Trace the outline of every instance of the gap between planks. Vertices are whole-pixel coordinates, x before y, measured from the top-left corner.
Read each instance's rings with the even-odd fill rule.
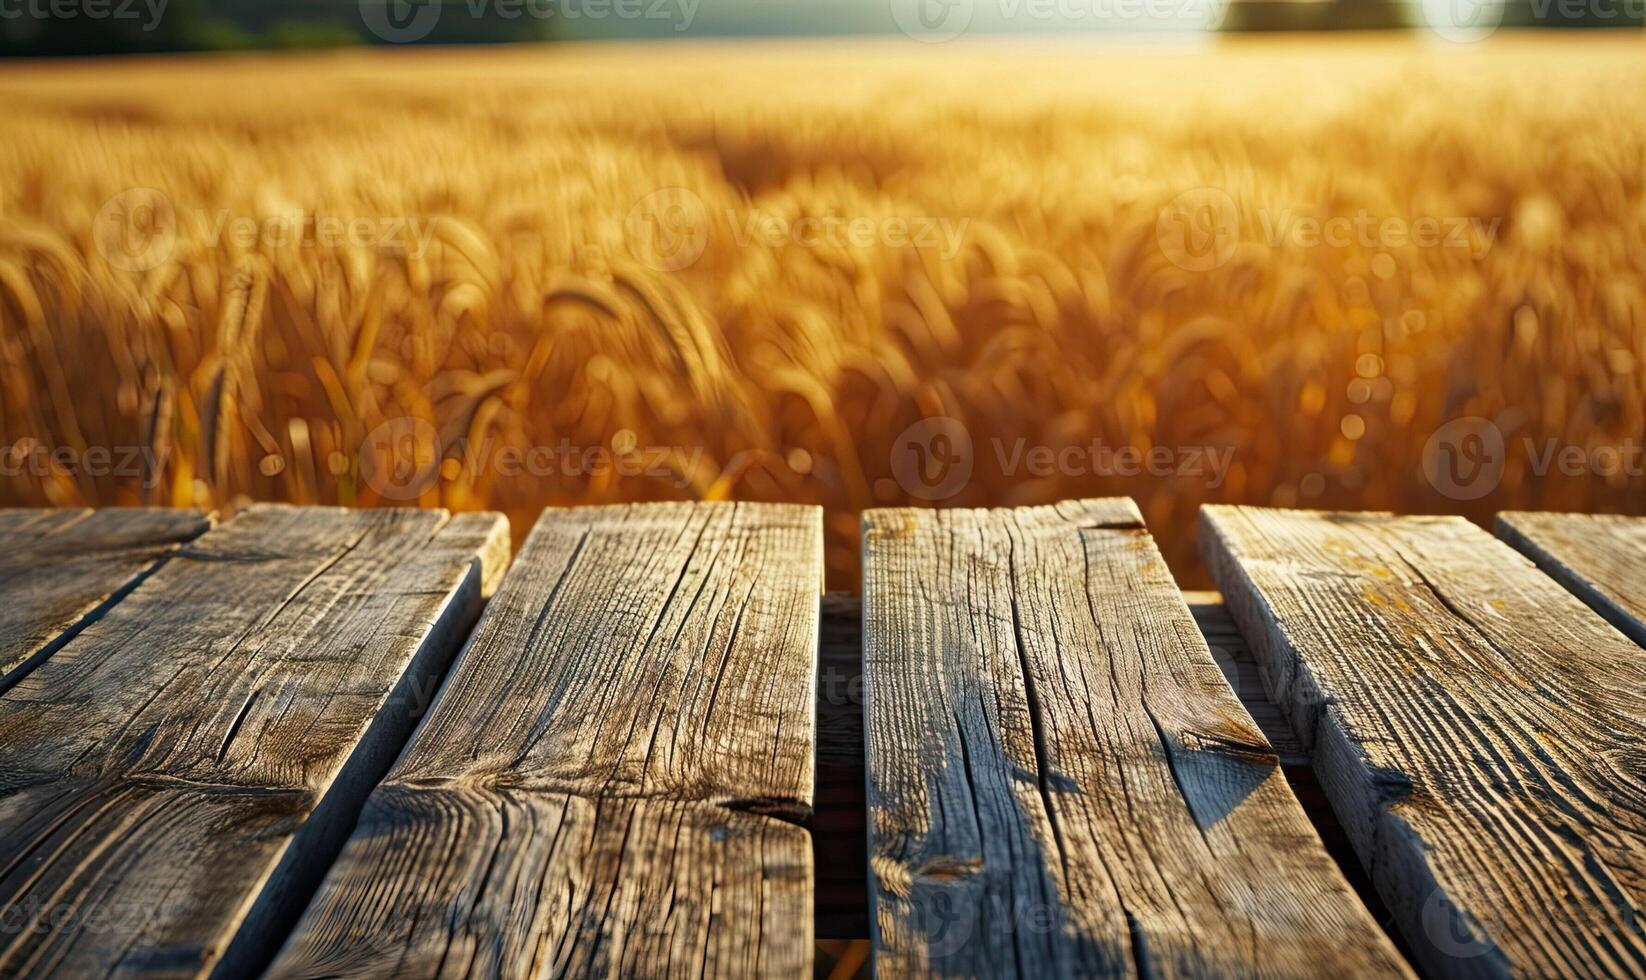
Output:
[[[1646,517],[1535,512],[1500,512],[1496,525],[1497,534],[1636,643],[1646,647]]]
[[[6,600],[0,607],[0,695],[104,615],[185,544],[213,527],[214,516],[200,511],[139,508],[43,510],[0,508],[0,585]]]

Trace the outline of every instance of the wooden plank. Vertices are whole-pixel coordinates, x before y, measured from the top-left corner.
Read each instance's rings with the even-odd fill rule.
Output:
[[[808,975],[811,961],[811,859],[807,834],[791,822],[808,814],[813,791],[814,695],[821,574],[821,518],[817,507],[700,503],[548,510],[537,524],[430,714],[370,804],[357,830],[270,973],[277,977],[368,974],[427,977],[474,972],[493,975]]]
[[[1438,976],[1620,976],[1646,973],[1646,943],[1640,912],[1646,901],[1646,664],[1635,646],[1521,556],[1463,519],[1210,507],[1203,509],[1202,546],[1214,576],[1312,757],[1335,811],[1422,966]]]
[[[0,649],[0,692],[8,687],[107,610],[180,545],[209,530],[212,519],[197,510],[101,509],[44,510],[0,509]]]
[[[182,549],[123,600],[0,697],[0,902],[12,920],[0,935],[0,976],[248,975],[266,962],[335,854],[370,788],[404,743],[420,702],[425,703],[483,602],[484,567],[506,559],[507,526],[500,516],[257,506]]]
[[[864,516],[865,656],[870,864],[878,971],[887,974],[1226,976],[1406,975],[1406,966],[1332,863],[1286,784],[1278,759],[1224,680],[1132,502],[1121,498],[1008,510],[875,510]]]
[[[1536,563],[1544,571],[1641,646],[1646,646],[1646,518],[1625,516],[1519,512],[1503,512],[1497,518],[1497,535]]]

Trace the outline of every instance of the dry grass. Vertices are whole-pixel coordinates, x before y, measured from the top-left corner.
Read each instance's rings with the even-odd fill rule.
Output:
[[[1183,579],[1193,582],[1192,516],[1203,501],[1236,501],[1488,514],[1503,506],[1641,511],[1646,479],[1535,475],[1523,438],[1587,447],[1639,443],[1646,423],[1646,64],[1640,39],[1498,40],[1461,54],[1412,42],[1232,42],[1204,52],[1061,46],[746,45],[351,54],[310,59],[13,67],[0,71],[0,446],[148,447],[161,465],[148,479],[65,469],[0,477],[0,503],[158,503],[233,506],[252,498],[376,505],[408,485],[422,504],[506,509],[520,522],[542,505],[689,496],[815,501],[829,506],[831,582],[853,586],[857,510],[910,499],[892,476],[892,436],[928,414],[961,418],[975,442],[974,477],[947,504],[1018,504],[1098,492],[1135,495]],[[1042,444],[1234,448],[1228,478],[1003,474],[992,439]],[[1500,221],[1489,248],[1266,243],[1261,214],[1355,215]],[[1423,480],[1419,457],[1437,425],[1464,414],[1493,418],[1511,440],[1503,484],[1480,501],[1452,501]],[[957,247],[740,242],[748,214],[965,220]],[[1187,190],[1211,186],[1230,195],[1242,224],[1229,261],[1207,272],[1173,265],[1156,232],[1161,209]],[[115,268],[97,245],[99,209],[129,187],[157,188],[174,209],[178,239],[167,260],[143,272]],[[261,220],[294,212],[348,219],[417,219],[431,244],[245,245],[217,227],[219,217]],[[472,461],[475,446],[680,447],[667,474],[509,474]],[[679,270],[659,270],[635,244],[635,205],[666,187],[689,188],[708,219],[703,256]]]

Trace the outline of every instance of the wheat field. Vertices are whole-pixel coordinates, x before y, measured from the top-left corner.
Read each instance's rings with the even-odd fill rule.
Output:
[[[1646,39],[1504,36],[1462,48],[1410,38],[1209,41],[1193,47],[1091,43],[705,42],[22,65],[0,68],[0,505],[157,504],[235,508],[251,500],[504,509],[522,532],[542,505],[681,498],[807,501],[826,505],[831,586],[854,587],[858,512],[886,504],[1011,505],[1100,493],[1135,496],[1183,582],[1203,581],[1192,551],[1195,508],[1228,501],[1488,515],[1504,507],[1646,511],[1646,476],[1627,462],[1646,425]],[[1449,492],[1423,465],[1446,423],[1478,416],[1504,437],[1502,470],[1480,494]],[[942,418],[943,454],[969,440],[968,473],[933,492],[905,442]],[[1550,467],[1546,446],[1577,450],[1581,463]],[[1336,217],[1336,237],[1307,231]]]

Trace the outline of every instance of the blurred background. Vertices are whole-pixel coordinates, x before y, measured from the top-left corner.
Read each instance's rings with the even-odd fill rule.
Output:
[[[1640,27],[1643,4],[1630,0],[1208,0],[885,0],[541,0],[79,0],[8,0],[0,6],[0,56],[65,56],[125,53],[322,49],[364,44],[476,44],[640,38],[899,35],[913,29],[933,35],[964,19],[966,34],[1163,34],[1210,29],[1228,31],[1411,30],[1433,25],[1495,28]],[[417,23],[422,14],[428,28],[396,33],[379,29],[383,24]]]
[[[360,0],[0,0],[0,105],[0,505],[169,504],[235,509],[252,500],[505,509],[522,535],[542,506],[672,498],[799,500],[826,506],[830,587],[856,589],[858,516],[865,507],[1015,505],[1110,493],[1136,497],[1181,582],[1204,585],[1194,541],[1195,509],[1206,501],[1464,514],[1483,522],[1501,508],[1645,511],[1646,70],[1639,0],[1222,3],[1217,0]]]

